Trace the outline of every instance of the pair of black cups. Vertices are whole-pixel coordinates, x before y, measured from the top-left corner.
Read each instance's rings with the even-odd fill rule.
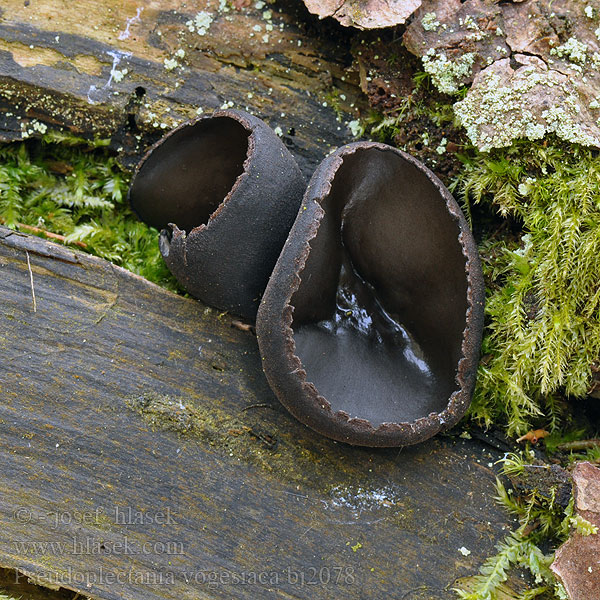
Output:
[[[336,440],[363,446],[402,446],[420,442],[456,424],[468,408],[474,387],[483,325],[484,284],[477,248],[460,208],[438,178],[417,159],[383,143],[359,142],[340,147],[319,165],[307,187],[298,165],[279,138],[263,121],[241,111],[225,110],[184,123],[153,146],[138,166],[130,190],[130,205],[143,220],[160,230],[160,248],[168,267],[186,290],[204,303],[256,322],[256,331],[266,377],[278,398],[297,419],[317,431]]]

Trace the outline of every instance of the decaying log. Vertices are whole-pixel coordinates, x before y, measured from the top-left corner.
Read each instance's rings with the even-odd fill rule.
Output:
[[[477,441],[443,436],[401,451],[355,448],[320,437],[294,420],[276,401],[262,373],[256,340],[251,330],[193,300],[179,297],[104,261],[40,239],[1,228],[0,233],[0,509],[0,565],[38,578],[41,583],[66,587],[87,596],[109,600],[211,598],[454,598],[447,587],[457,577],[473,573],[505,533],[509,518],[490,499],[495,491],[492,465],[501,454]],[[38,310],[33,311],[32,285]]]
[[[0,9],[0,139],[13,140],[59,127],[75,134],[110,137],[112,146],[120,152],[125,165],[136,162],[147,145],[180,121],[225,105],[249,110],[277,129],[298,158],[308,176],[330,148],[352,140],[347,124],[362,103],[358,72],[352,69],[348,49],[355,33],[333,25],[313,27],[316,17],[310,16],[300,1],[288,0],[272,5],[262,2],[200,0],[184,3],[168,0],[147,3],[130,0],[82,0],[76,6],[66,0],[4,0]]]

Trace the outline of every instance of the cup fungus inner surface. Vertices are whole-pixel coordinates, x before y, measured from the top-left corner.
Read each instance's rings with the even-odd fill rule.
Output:
[[[235,119],[223,116],[200,120],[176,130],[149,153],[133,183],[130,195],[132,206],[142,220],[159,229],[163,229],[171,223],[188,232],[199,225],[206,224],[211,216],[231,191],[238,177],[243,173],[248,151],[250,131]]]
[[[306,378],[330,404],[333,411],[345,411],[352,418],[367,419],[374,428],[384,423],[407,423],[445,409],[452,393],[458,390],[457,371],[462,354],[462,341],[466,323],[467,303],[466,260],[460,243],[458,219],[448,211],[445,198],[426,174],[397,153],[374,148],[364,148],[342,156],[342,164],[330,176],[331,190],[321,202],[323,213],[316,236],[310,242],[310,251],[304,268],[300,273],[300,285],[290,301],[294,309],[292,326],[297,355],[306,373]]]

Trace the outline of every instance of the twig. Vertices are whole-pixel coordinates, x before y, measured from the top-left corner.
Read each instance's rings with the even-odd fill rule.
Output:
[[[314,528],[312,525],[300,536],[299,536],[298,540],[299,540],[311,530]]]
[[[16,226],[20,229],[34,233],[43,235],[50,239],[54,240],[59,241],[66,245],[75,245],[82,248],[86,248],[88,247],[86,243],[81,241],[75,241],[69,242],[65,236],[48,231],[38,227],[21,223],[16,223]],[[5,220],[0,216],[0,224],[5,224]]]
[[[584,450],[600,446],[600,439],[591,439],[587,440],[577,440],[560,444],[556,447],[560,450],[567,451],[575,451]]]
[[[267,403],[261,403],[257,404],[254,404],[246,406],[241,409],[241,413],[251,409],[260,408],[270,408],[275,410],[273,406]]]
[[[51,239],[59,241],[67,245],[75,245],[82,248],[86,248],[88,247],[86,243],[78,240],[72,241],[68,241],[66,237],[62,235],[47,231],[38,227],[33,226],[19,223],[17,223],[17,227],[24,229],[33,233],[38,233],[43,235]]]
[[[244,323],[238,320],[234,320],[231,322],[231,326],[245,332],[254,332],[254,327],[250,324]]]
[[[29,254],[27,250],[26,251],[27,264],[30,277],[30,282],[32,298],[33,308],[33,312],[36,313],[37,311],[36,299],[34,286],[33,275],[31,267]]]

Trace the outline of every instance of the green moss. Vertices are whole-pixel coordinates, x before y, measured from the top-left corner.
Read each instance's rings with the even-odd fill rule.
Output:
[[[0,223],[9,227],[47,237],[44,232],[62,235],[62,242],[106,259],[171,290],[177,290],[177,284],[166,268],[158,249],[158,232],[139,221],[129,208],[126,197],[130,176],[120,169],[114,157],[104,147],[106,140],[91,143],[71,136],[54,134],[40,139],[0,146]]]
[[[455,591],[462,600],[519,600],[540,597],[550,600],[566,600],[566,593],[549,568],[555,556],[553,552],[544,553],[540,548],[555,549],[567,539],[572,529],[583,535],[595,535],[597,529],[583,518],[574,514],[573,499],[565,506],[561,506],[557,500],[557,487],[551,487],[544,491],[534,487],[519,495],[508,489],[498,479],[496,500],[518,519],[520,527],[497,546],[498,553],[484,562],[479,575],[459,581]],[[517,595],[504,585],[512,570],[519,568],[528,571],[535,585]],[[525,470],[530,461],[528,452],[520,455],[510,455],[504,460],[503,473],[512,477]],[[551,467],[537,464],[535,470]]]
[[[581,397],[586,395],[592,380],[592,366],[600,355],[600,292],[597,274],[600,269],[600,159],[594,151],[574,145],[569,146],[520,142],[506,150],[476,155],[467,161],[464,170],[456,182],[455,188],[466,201],[489,202],[503,216],[511,217],[522,225],[522,233],[501,239],[488,235],[481,248],[488,285],[487,324],[483,346],[483,355],[471,415],[486,424],[499,423],[504,425],[510,435],[522,433],[537,422],[554,429],[560,421],[563,396]]]

